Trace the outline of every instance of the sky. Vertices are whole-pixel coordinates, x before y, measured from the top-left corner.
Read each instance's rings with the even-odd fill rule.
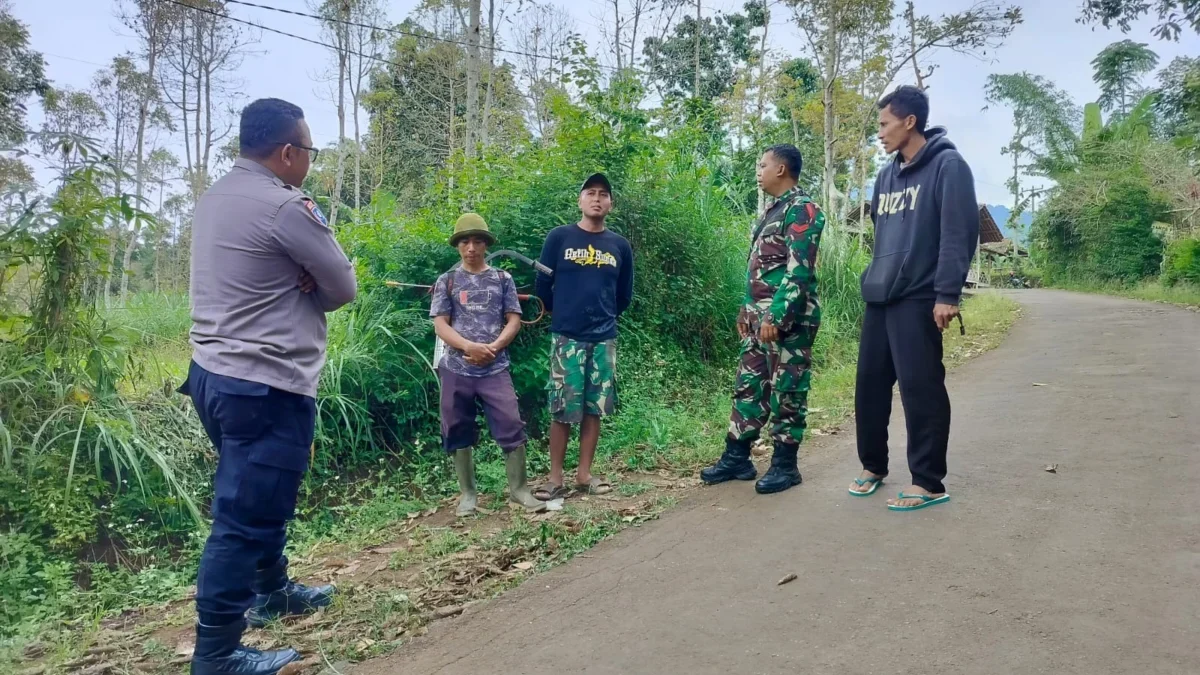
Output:
[[[1053,81],[1080,103],[1097,99],[1099,90],[1092,80],[1091,59],[1108,44],[1127,38],[1148,44],[1159,54],[1161,67],[1177,56],[1200,56],[1200,37],[1186,33],[1180,42],[1159,41],[1150,33],[1155,22],[1150,18],[1134,25],[1129,34],[1076,24],[1082,0],[1012,0],[1023,9],[1025,19],[1005,45],[984,61],[952,53],[938,53],[930,58],[940,66],[927,84],[931,102],[931,124],[944,126],[974,171],[979,201],[994,204],[1012,204],[1012,198],[1004,184],[1011,171],[1011,159],[1000,154],[1012,133],[1011,112],[999,106],[986,111],[983,90],[988,74],[1027,71]],[[29,27],[32,46],[46,57],[49,78],[58,87],[88,88],[96,70],[124,52],[137,50],[137,41],[116,17],[116,0],[11,0],[15,15]],[[304,107],[317,146],[323,147],[337,137],[337,115],[326,84],[320,81],[329,68],[329,51],[317,46],[265,31],[236,75],[244,103],[254,98],[279,97]],[[314,39],[321,39],[320,30],[313,20],[239,5],[229,5],[232,16]],[[547,0],[569,11],[589,45],[602,44],[600,27],[606,18],[603,0]],[[802,56],[806,45],[784,6],[774,8],[770,42],[779,55]],[[917,12],[932,16],[966,10],[977,0],[917,0]],[[386,3],[390,20],[400,22],[418,4],[417,0],[392,0]],[[738,10],[745,0],[703,0],[704,15]],[[307,0],[259,0],[260,4],[305,11]],[[40,123],[40,112],[33,110],[30,123]],[[903,71],[897,85],[913,75]],[[49,172],[39,171],[44,182]]]

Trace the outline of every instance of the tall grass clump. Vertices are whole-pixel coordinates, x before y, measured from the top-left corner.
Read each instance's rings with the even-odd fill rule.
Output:
[[[15,292],[25,295],[2,305],[29,310],[10,310],[0,316],[7,333],[0,347],[0,573],[0,638],[31,630],[35,621],[68,617],[78,608],[77,580],[86,585],[106,575],[107,565],[121,558],[134,567],[153,564],[173,541],[178,551],[199,525],[204,490],[199,479],[208,456],[198,438],[198,426],[180,403],[164,393],[132,401],[120,389],[143,365],[138,350],[146,345],[138,332],[97,312],[87,290],[90,277],[107,259],[106,225],[142,217],[124,197],[107,195],[105,188],[118,174],[83,142],[70,140],[63,149],[79,158],[52,199],[40,208],[28,208],[7,224],[0,242],[0,268],[20,267],[30,282]],[[177,327],[165,327],[163,334],[175,333]]]

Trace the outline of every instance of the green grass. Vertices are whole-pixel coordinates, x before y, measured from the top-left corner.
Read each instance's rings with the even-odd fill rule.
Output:
[[[1193,309],[1200,309],[1200,286],[1184,283],[1168,287],[1156,281],[1149,281],[1134,285],[1105,282],[1092,282],[1077,280],[1054,283],[1055,287],[1070,291],[1110,295],[1146,301],[1170,304]]]

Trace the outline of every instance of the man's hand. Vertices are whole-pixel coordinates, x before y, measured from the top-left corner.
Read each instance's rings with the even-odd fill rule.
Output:
[[[297,286],[303,293],[308,294],[316,290],[316,282],[307,271],[302,271],[299,277]]]
[[[940,303],[935,305],[934,310],[934,319],[940,332],[944,332],[948,328],[950,324],[959,314],[959,307],[954,305]]]
[[[749,314],[743,307],[739,312],[737,320],[737,330],[740,338],[745,339],[751,336],[752,332]]]
[[[759,336],[761,344],[771,344],[778,341],[779,337],[779,332],[776,326],[772,324],[769,315],[763,319]]]
[[[470,343],[464,351],[465,361],[469,364],[475,366],[485,366],[493,362],[496,357],[496,353],[490,346],[476,343]]]

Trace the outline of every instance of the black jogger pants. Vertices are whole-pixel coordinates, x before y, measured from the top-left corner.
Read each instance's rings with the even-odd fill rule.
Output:
[[[934,300],[905,300],[887,305],[867,305],[864,319],[857,372],[855,401],[858,453],[864,469],[878,475],[888,475],[888,429],[893,397],[893,388],[898,380],[906,421],[908,442],[907,455],[913,484],[938,495],[945,491],[942,481],[947,472],[947,455],[951,416],[951,406],[946,388],[942,337],[933,318]]]

